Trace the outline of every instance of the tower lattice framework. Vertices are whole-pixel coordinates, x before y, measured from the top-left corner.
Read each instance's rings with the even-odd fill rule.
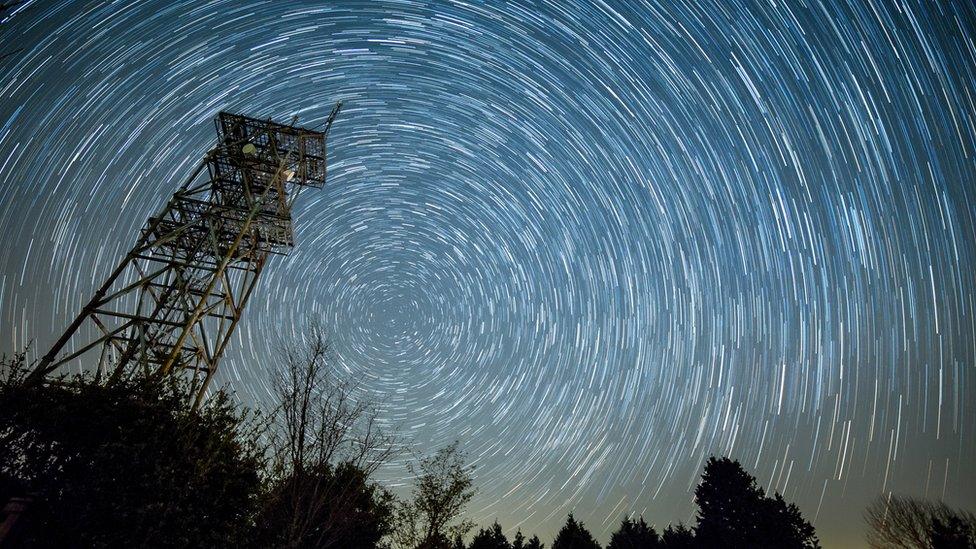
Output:
[[[135,369],[166,374],[182,369],[191,372],[197,405],[205,393],[270,255],[286,253],[295,244],[291,210],[300,190],[305,187],[322,188],[326,177],[326,136],[341,106],[335,105],[321,132],[275,122],[220,112],[215,121],[219,142],[158,214],[149,218],[137,241],[46,355],[42,357],[32,375],[39,379],[97,349],[99,374],[119,375]],[[63,352],[70,342],[75,343],[69,351]]]

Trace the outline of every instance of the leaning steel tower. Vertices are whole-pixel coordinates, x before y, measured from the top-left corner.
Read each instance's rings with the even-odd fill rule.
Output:
[[[221,111],[215,121],[219,141],[161,211],[148,219],[136,242],[83,309],[39,363],[32,376],[38,380],[88,353],[99,352],[97,363],[100,375],[120,375],[135,369],[166,374],[180,370],[191,372],[197,405],[205,393],[263,269],[272,254],[284,254],[295,244],[291,209],[302,187],[322,188],[326,177],[326,136],[341,106],[337,103],[321,131],[247,117]]]

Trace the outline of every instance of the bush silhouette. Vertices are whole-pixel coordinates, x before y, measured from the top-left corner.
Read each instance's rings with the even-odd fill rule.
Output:
[[[204,407],[194,412],[189,405],[185,384],[175,377],[145,377],[98,382],[91,377],[67,379],[45,385],[24,385],[20,375],[27,366],[8,361],[0,388],[0,495],[5,503],[11,495],[29,495],[32,501],[17,528],[15,541],[28,546],[158,546],[163,547],[232,546],[244,543],[260,488],[261,453],[245,419],[221,392]]]

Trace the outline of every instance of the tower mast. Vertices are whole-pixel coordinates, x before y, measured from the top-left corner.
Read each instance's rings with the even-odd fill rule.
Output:
[[[99,374],[117,376],[137,370],[149,373],[191,372],[196,406],[201,402],[266,262],[273,254],[285,255],[295,244],[291,207],[303,187],[322,188],[326,178],[326,136],[342,104],[335,104],[321,132],[300,127],[223,112],[215,119],[218,143],[162,209],[148,220],[133,246],[30,374],[37,381],[97,348]],[[70,341],[80,342],[64,352]]]

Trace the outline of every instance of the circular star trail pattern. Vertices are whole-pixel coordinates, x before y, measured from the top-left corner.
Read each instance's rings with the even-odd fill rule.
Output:
[[[49,345],[213,141],[212,117],[221,109],[313,125],[322,123],[336,99],[345,103],[331,135],[327,188],[302,194],[295,212],[299,245],[266,270],[223,368],[222,380],[250,402],[265,401],[275,342],[295,337],[309,316],[321,317],[330,331],[342,367],[423,452],[458,438],[478,469],[471,518],[551,536],[570,510],[605,540],[624,512],[642,512],[655,524],[693,519],[692,491],[704,459],[712,453],[736,456],[767,486],[796,501],[827,543],[858,543],[860,508],[878,493],[900,491],[976,506],[976,327],[976,192],[976,12],[964,1],[656,2],[289,2],[167,0],[136,2],[28,2],[5,14],[0,30],[5,57],[0,68],[0,296],[4,349]],[[388,478],[402,481],[403,469],[392,466]]]

